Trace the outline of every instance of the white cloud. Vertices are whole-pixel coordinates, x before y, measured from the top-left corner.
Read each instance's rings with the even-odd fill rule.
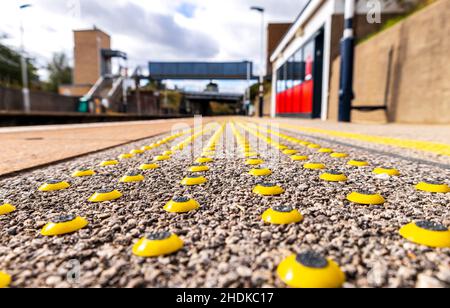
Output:
[[[95,25],[112,35],[113,47],[129,53],[131,65],[144,65],[151,60],[186,60],[235,61],[248,60],[254,61],[256,70],[258,69],[260,41],[260,16],[248,9],[253,5],[259,5],[266,8],[268,21],[273,22],[293,21],[299,12],[302,0],[166,0],[81,0],[79,7],[77,0],[13,0],[15,1],[0,1],[0,31],[9,34],[10,38],[3,41],[17,48],[20,44],[19,19],[19,5],[23,3],[32,3],[33,7],[27,9],[22,12],[26,34],[25,39],[27,51],[38,60],[38,64],[44,65],[53,52],[64,51],[72,55],[73,45],[72,30],[91,27]]]

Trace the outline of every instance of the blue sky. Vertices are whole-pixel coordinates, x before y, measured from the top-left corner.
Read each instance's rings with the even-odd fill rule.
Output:
[[[236,61],[249,60],[254,61],[256,72],[259,66],[259,54],[260,38],[259,34],[260,16],[256,13],[249,10],[250,6],[257,5],[266,7],[268,21],[275,22],[288,22],[294,20],[300,10],[302,0],[119,0],[9,0],[0,2],[0,36],[8,35],[2,42],[17,49],[20,43],[19,36],[20,4],[29,3],[34,5],[22,12],[26,34],[25,41],[27,52],[43,67],[54,52],[64,51],[71,56],[73,52],[73,30],[89,28],[95,25],[112,36],[113,48],[123,50],[129,54],[129,65],[133,68],[139,65],[146,66],[148,61]],[[242,90],[246,84],[225,83],[222,90]],[[193,89],[205,85],[189,82],[178,84]],[[41,70],[41,75],[45,77],[45,71]]]

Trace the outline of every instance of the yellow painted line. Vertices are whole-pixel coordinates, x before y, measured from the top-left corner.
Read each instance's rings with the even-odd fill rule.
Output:
[[[276,123],[282,126],[291,128],[303,132],[319,134],[341,138],[351,139],[371,143],[387,145],[401,148],[410,149],[433,153],[446,156],[450,156],[450,145],[448,144],[424,141],[406,139],[378,136],[347,132],[300,126],[282,123]]]

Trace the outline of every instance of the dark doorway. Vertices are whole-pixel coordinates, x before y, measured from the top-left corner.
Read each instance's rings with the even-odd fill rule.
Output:
[[[322,106],[323,72],[324,48],[324,29],[322,28],[318,33],[315,39],[315,48],[314,71],[314,80],[315,80],[314,84],[313,107],[312,118],[321,118]]]

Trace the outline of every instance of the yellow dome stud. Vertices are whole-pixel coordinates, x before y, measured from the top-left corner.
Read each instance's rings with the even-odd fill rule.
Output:
[[[214,161],[214,159],[209,157],[202,157],[198,158],[195,162],[195,163],[200,164],[210,163]]]
[[[85,177],[94,176],[96,174],[94,170],[87,168],[80,168],[73,172],[72,177],[76,178],[79,177]]]
[[[165,156],[169,156],[173,155],[173,151],[164,151],[162,155]]]
[[[122,154],[118,156],[118,159],[121,160],[125,160],[130,159],[134,157],[134,154],[133,154],[127,153],[129,154]]]
[[[119,163],[119,161],[115,160],[106,160],[108,161],[103,161],[98,165],[101,167],[105,167],[118,165]]]
[[[141,150],[145,151],[149,151],[153,149],[155,147],[149,146],[145,146],[141,147]]]
[[[87,227],[88,223],[86,219],[73,215],[65,215],[57,218],[43,227],[40,233],[44,236],[55,236],[73,233],[81,229]]]
[[[277,273],[280,279],[290,287],[295,288],[341,288],[345,281],[345,275],[336,263],[330,259],[327,259],[320,255],[314,252],[308,252],[297,255],[292,255],[281,262],[277,269]]]
[[[322,147],[320,145],[316,144],[309,144],[307,147],[310,149],[319,149]]]
[[[132,151],[131,149],[130,154],[135,155],[140,155],[144,153],[145,153],[145,151],[141,149],[135,149],[133,150]]]
[[[162,155],[154,157],[154,161],[166,161],[171,159],[171,156]]]
[[[311,162],[313,163],[307,163],[302,166],[306,169],[313,170],[321,170],[326,169],[326,168],[325,164],[316,162]]]
[[[153,170],[158,169],[161,167],[157,164],[152,163],[150,164],[142,164],[139,168],[139,170],[145,171],[148,170]]]
[[[360,167],[365,167],[369,166],[369,163],[367,161],[361,160],[351,160],[347,163],[349,166]]]
[[[251,158],[247,160],[246,159],[245,165],[250,166],[257,166],[263,164],[264,164],[264,160],[256,158]]]
[[[6,288],[10,285],[11,281],[11,276],[4,272],[0,272],[0,289],[2,289]]]
[[[277,196],[282,194],[285,192],[284,189],[277,185],[269,183],[262,183],[260,184],[259,184],[254,188],[253,193],[264,196]]]
[[[0,206],[0,216],[6,215],[11,213],[15,211],[16,211],[16,207],[10,204],[4,204]]]
[[[364,205],[380,205],[385,203],[386,201],[384,197],[379,194],[376,193],[371,191],[360,191],[358,192],[353,192],[347,196],[347,200],[354,203]]]
[[[168,232],[163,232],[161,233],[157,233],[151,234],[139,240],[134,246],[132,250],[133,254],[140,257],[146,258],[150,258],[169,255],[174,253],[182,249],[184,245],[183,241],[175,234]]]
[[[253,152],[248,152],[244,153],[244,157],[248,158],[255,157],[259,157],[260,155],[256,152],[255,152],[251,151]]]
[[[272,174],[272,171],[270,169],[266,168],[254,168],[249,171],[249,175],[251,175],[257,177],[268,176]]]
[[[298,153],[298,150],[292,149],[287,149],[283,151],[283,154],[291,156],[292,155],[294,155]]]
[[[330,148],[322,148],[318,150],[318,153],[322,153],[326,154],[330,153],[330,154],[334,152],[334,150]]]
[[[425,192],[436,193],[446,193],[450,192],[450,188],[447,184],[434,181],[425,181],[420,183],[415,186],[416,190]]]
[[[321,175],[320,174],[320,179],[329,182],[345,182],[348,180],[347,176],[343,173],[339,171],[337,171],[331,170],[333,171],[329,171]]]
[[[167,212],[172,213],[185,213],[199,209],[200,207],[199,203],[193,199],[192,199],[188,197],[175,197],[164,206],[164,210]]]
[[[380,168],[375,168],[373,171],[374,174],[381,175],[386,174],[390,176],[399,176],[400,174],[399,170],[396,169],[391,167],[378,167]]]
[[[291,157],[292,161],[305,161],[309,159],[309,157],[308,156],[298,155],[292,155]]]
[[[399,232],[401,236],[410,241],[416,244],[434,248],[450,248],[450,229],[440,224],[428,221],[419,221],[417,222],[413,222],[401,228]]]
[[[342,158],[346,158],[350,156],[346,153],[333,153],[329,155],[331,156],[330,157],[334,158],[338,158],[338,159]]]
[[[181,184],[185,186],[192,186],[201,185],[207,183],[207,179],[205,177],[201,176],[192,175],[187,177],[186,177],[182,180]]]
[[[290,206],[276,206],[269,209],[263,213],[262,218],[266,223],[277,225],[284,225],[298,223],[302,221],[303,217],[299,211]]]
[[[141,174],[138,172],[131,172],[126,175],[122,177],[119,181],[119,182],[124,183],[130,183],[141,182],[145,180],[145,177]]]
[[[59,180],[57,180],[53,179],[55,180],[50,180],[45,183],[39,187],[39,191],[45,192],[49,192],[56,191],[64,190],[70,187],[70,184],[67,182]]]
[[[89,202],[93,203],[97,203],[111,201],[116,200],[122,197],[123,196],[119,191],[111,189],[102,189],[93,194],[88,200]]]
[[[206,172],[210,171],[210,168],[208,166],[200,164],[195,164],[197,165],[193,165],[189,168],[189,172],[196,173],[202,172]]]

